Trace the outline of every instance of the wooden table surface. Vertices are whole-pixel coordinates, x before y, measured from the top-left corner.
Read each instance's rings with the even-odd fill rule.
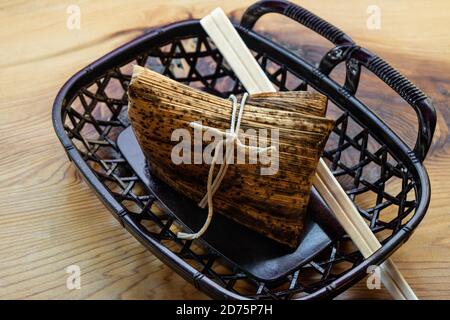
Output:
[[[51,119],[51,107],[58,90],[71,75],[92,61],[141,33],[145,28],[184,19],[201,17],[219,5],[237,19],[252,1],[173,0],[111,1],[31,1],[3,0],[0,4],[0,151],[0,299],[202,299],[207,297],[170,270],[123,229],[91,191],[68,160],[53,130]],[[349,33],[357,43],[378,53],[427,92],[434,100],[439,118],[433,145],[425,163],[430,176],[433,192],[428,214],[411,239],[392,257],[420,299],[450,299],[450,150],[445,143],[449,140],[450,55],[450,2],[443,0],[425,2],[418,0],[371,0],[325,1],[303,0],[300,4]],[[276,29],[281,37],[293,42],[301,40],[299,26],[281,17],[266,17],[257,27],[261,30]],[[385,289],[368,291],[363,281],[338,298],[389,298]],[[66,28],[67,8],[74,2],[81,8],[81,27],[78,31]],[[367,7],[376,3],[381,10],[381,30],[369,30],[366,25]],[[67,267],[75,264],[81,267],[81,290],[66,289]],[[390,113],[392,123],[402,129],[410,119],[401,112],[384,106]]]

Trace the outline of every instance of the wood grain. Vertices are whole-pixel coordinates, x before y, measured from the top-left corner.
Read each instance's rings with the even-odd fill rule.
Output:
[[[120,1],[78,1],[81,11],[81,30],[66,29],[66,10],[72,1],[11,1],[0,3],[0,66],[3,74],[0,80],[0,135],[0,149],[0,298],[39,299],[71,299],[94,298],[131,299],[183,299],[206,298],[203,294],[187,283],[159,261],[123,230],[86,185],[69,162],[53,131],[50,114],[53,100],[60,87],[71,75],[98,57],[138,35],[146,28],[192,17],[201,17],[220,4],[231,17],[239,18],[243,9],[254,1],[129,1],[127,5]],[[448,100],[450,96],[450,33],[450,3],[445,0],[435,0],[432,4],[417,0],[377,1],[382,13],[381,30],[367,30],[366,25],[368,0],[326,1],[303,0],[298,3],[343,29],[360,44],[376,52],[401,71],[433,98],[438,111],[438,124],[434,141],[426,162],[433,190],[429,212],[410,240],[392,257],[420,299],[450,299],[450,197],[450,153],[448,148],[450,115]],[[297,24],[279,16],[269,15],[256,25],[259,30],[277,35],[277,40],[313,60],[329,45],[304,36],[306,32]],[[415,140],[414,115],[405,107],[386,107],[386,102],[399,102],[384,86],[363,88],[360,94],[390,125],[395,126],[406,139]],[[368,291],[363,281],[338,298],[389,298],[385,289]],[[73,264],[80,265],[82,274],[82,289],[69,291],[66,286],[66,267]],[[283,26],[283,33],[279,32],[280,20]]]

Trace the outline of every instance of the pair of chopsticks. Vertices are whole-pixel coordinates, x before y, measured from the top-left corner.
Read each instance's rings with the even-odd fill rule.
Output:
[[[266,92],[275,92],[276,90],[255,59],[221,8],[217,8],[199,21],[208,35],[213,41],[245,88],[251,94]],[[363,219],[354,205],[324,162],[321,158],[316,173],[314,185],[334,214],[339,222],[365,258],[370,256],[382,246]],[[416,296],[393,262],[389,258],[380,267],[381,281],[394,298],[400,300],[417,300]]]

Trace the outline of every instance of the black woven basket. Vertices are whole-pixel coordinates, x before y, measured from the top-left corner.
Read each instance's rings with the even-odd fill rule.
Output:
[[[145,66],[179,81],[220,96],[242,93],[244,89],[196,20],[183,21],[150,31],[106,55],[74,75],[58,93],[53,108],[53,121],[56,132],[70,159],[99,197],[126,229],[160,259],[187,280],[212,297],[223,299],[305,299],[332,298],[364,277],[369,266],[380,264],[407,240],[424,216],[430,200],[430,183],[422,163],[430,146],[436,123],[435,110],[430,100],[415,86],[380,58],[357,45],[343,32],[299,6],[283,1],[261,1],[249,7],[236,28],[271,80],[281,90],[316,90],[324,94],[341,110],[332,136],[323,155],[351,198],[362,195],[374,201],[363,206],[357,204],[359,211],[382,241],[382,247],[366,260],[353,247],[350,239],[344,234],[330,238],[326,245],[281,276],[274,279],[262,279],[204,240],[184,241],[177,239],[173,229],[174,225],[186,226],[173,211],[162,213],[154,208],[155,193],[142,173],[137,172],[118,145],[118,138],[129,126],[127,114],[127,88],[133,63]],[[367,69],[387,84],[416,111],[419,128],[415,147],[411,148],[362,102],[355,97],[363,67]],[[251,30],[258,19],[265,14],[271,12],[282,14],[302,24],[332,42],[335,46],[322,59],[318,66],[314,66],[298,56]],[[340,64],[344,64],[346,72],[345,84],[341,86],[328,76]],[[393,179],[399,181],[399,191],[394,193],[385,187]],[[183,199],[175,197],[169,201],[184,207]]]

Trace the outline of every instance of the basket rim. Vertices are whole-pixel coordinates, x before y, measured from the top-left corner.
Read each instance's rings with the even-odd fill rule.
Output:
[[[181,34],[187,37],[198,35],[203,31],[198,20],[192,19],[170,24],[150,31],[128,42],[100,58],[72,76],[63,86],[58,93],[53,104],[52,119],[54,129],[69,158],[80,172],[87,183],[91,187],[117,220],[138,240],[162,261],[187,280],[212,297],[222,299],[247,299],[247,297],[235,293],[223,287],[195,269],[167,248],[156,239],[143,232],[142,227],[128,214],[126,210],[110,193],[83,159],[64,129],[62,114],[65,107],[71,100],[78,89],[94,80],[96,76],[117,65],[117,61],[127,60],[123,56],[132,56],[145,51],[149,42],[153,45],[163,45]],[[412,151],[388,126],[380,126],[380,119],[354,97],[352,97],[352,102],[362,108],[368,117],[390,136],[392,144],[401,157],[402,161],[407,162],[415,179],[420,182],[418,186],[420,196],[416,210],[409,221],[378,250],[371,256],[335,280],[330,284],[302,298],[307,299],[330,298],[339,294],[364,277],[369,266],[381,264],[385,260],[409,238],[424,216],[429,205],[431,188],[428,175],[423,164],[411,155]],[[257,33],[239,26],[235,26],[245,40],[260,42],[272,48],[273,52],[283,56],[289,60],[306,66],[326,80],[328,85],[339,92],[340,86],[327,76],[320,73],[318,69],[297,56]]]

